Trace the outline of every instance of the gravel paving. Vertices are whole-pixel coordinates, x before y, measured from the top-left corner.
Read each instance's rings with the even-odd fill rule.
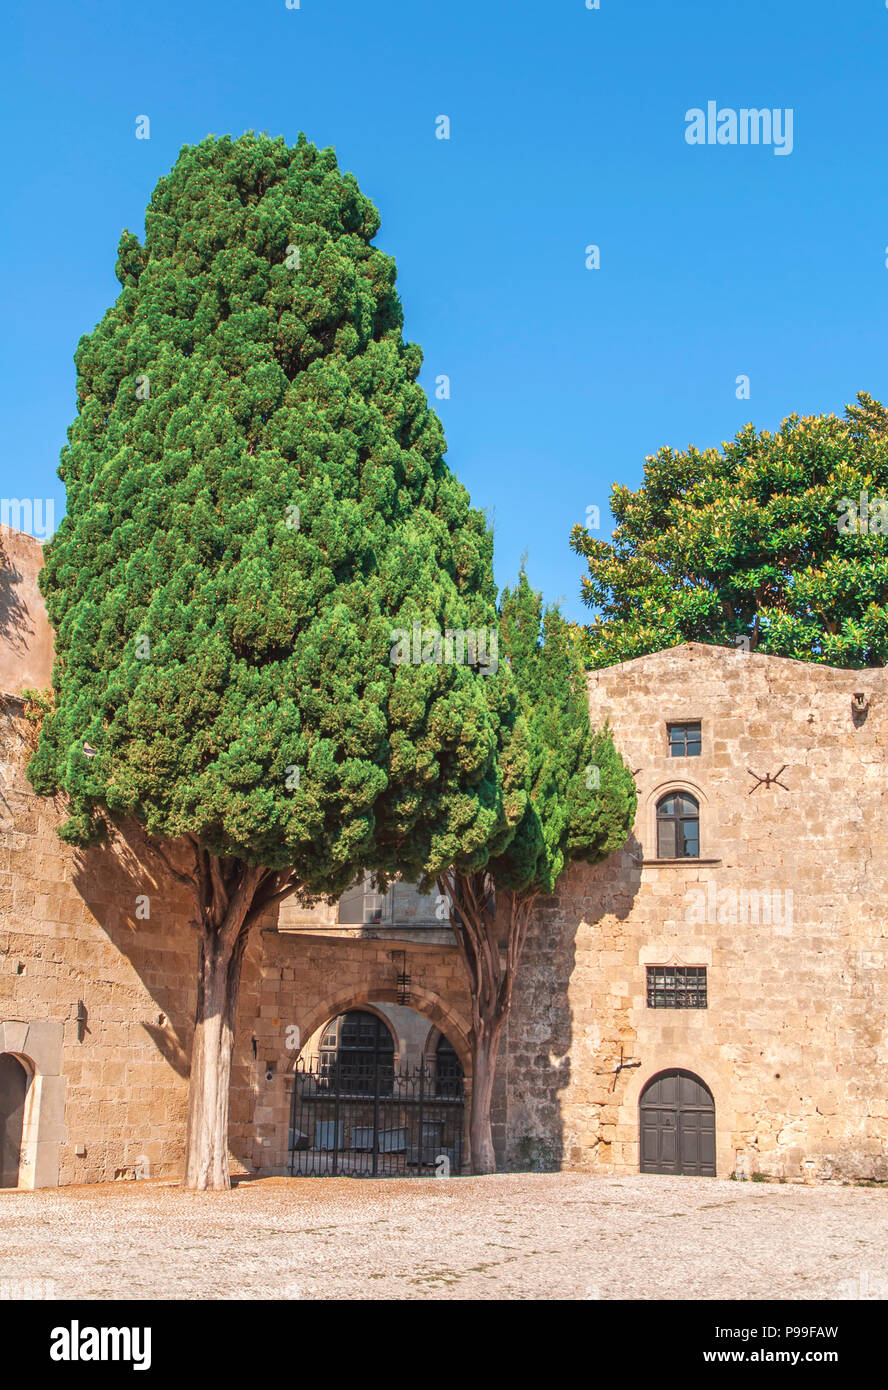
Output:
[[[654,1176],[606,1177],[561,1173],[425,1180],[269,1179],[242,1181],[229,1193],[188,1194],[169,1183],[147,1181],[0,1194],[0,1298],[355,1299],[819,1299],[888,1297],[888,1192],[875,1188],[779,1185]]]

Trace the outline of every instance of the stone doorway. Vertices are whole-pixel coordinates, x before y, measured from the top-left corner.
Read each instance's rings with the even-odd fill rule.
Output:
[[[12,1054],[4,1053],[0,1055],[0,1188],[17,1188],[19,1184],[25,1111],[29,1079],[26,1069]]]

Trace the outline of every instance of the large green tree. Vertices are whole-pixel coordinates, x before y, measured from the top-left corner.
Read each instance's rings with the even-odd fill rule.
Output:
[[[552,895],[560,876],[572,862],[597,863],[622,846],[632,828],[636,803],[635,781],[614,746],[609,730],[591,727],[581,644],[576,629],[564,620],[556,606],[545,607],[522,569],[518,584],[501,595],[499,617],[500,650],[506,655],[509,680],[518,700],[518,719],[502,728],[503,785],[517,813],[504,831],[473,864],[458,860],[439,876],[439,887],[450,903],[450,921],[465,969],[471,1000],[472,1091],[469,1123],[472,1171],[485,1174],[496,1170],[491,1125],[491,1105],[500,1038],[510,1010],[515,981],[535,903],[541,895]]]
[[[365,867],[418,879],[444,870],[464,846],[494,843],[508,819],[498,753],[516,713],[506,683],[464,663],[393,661],[393,630],[422,626],[467,630],[495,622],[491,533],[445,465],[443,431],[417,382],[422,353],[404,340],[393,261],[373,245],[379,214],[329,150],[249,134],[187,146],[151,198],[142,242],[126,231],[119,245],[117,300],[76,351],[78,412],[58,470],[67,487],[67,513],[49,549],[41,583],[56,636],[55,706],[45,719],[29,775],[39,793],[64,793],[71,812],[60,834],[84,846],[118,823],[141,828],[145,845],[192,896],[198,955],[198,989],[189,1096],[186,1185],[227,1187],[229,1075],[241,962],[251,928],[271,904],[294,892],[306,898],[337,894]]]
[[[605,666],[688,641],[728,645],[848,668],[885,665],[888,651],[888,410],[863,392],[842,417],[789,417],[775,434],[749,425],[721,449],[675,451],[666,447],[647,459],[641,488],[613,487],[611,506],[616,523],[611,543],[595,538],[578,525],[570,544],[589,561],[582,588],[586,603],[600,610],[589,630],[590,664]]]

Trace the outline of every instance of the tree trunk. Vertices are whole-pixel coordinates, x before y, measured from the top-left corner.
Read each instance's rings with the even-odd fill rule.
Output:
[[[184,1187],[193,1190],[224,1190],[230,1188],[228,1141],[231,1065],[242,962],[251,931],[268,906],[300,890],[300,882],[294,873],[247,865],[241,860],[213,856],[192,836],[186,836],[194,855],[194,869],[189,873],[176,868],[161,845],[145,836],[147,847],[160,858],[170,874],[193,893],[197,903],[198,959],[198,988],[189,1085]]]
[[[184,1187],[194,1190],[222,1190],[230,1187],[228,1148],[228,1129],[231,1064],[241,965],[243,952],[226,950],[218,932],[203,932],[198,949],[198,990],[189,1087]]]
[[[469,1124],[471,1170],[477,1175],[496,1172],[490,1115],[500,1036],[511,1006],[512,990],[536,893],[519,896],[509,892],[502,894],[500,905],[496,904],[492,876],[482,871],[465,876],[451,872],[440,877],[439,888],[451,902],[450,921],[466,972],[470,991],[472,1024],[469,1037],[473,1068]]]
[[[492,1135],[491,1110],[501,1023],[499,1027],[472,1029],[472,1063],[473,1067],[469,1123],[470,1152],[472,1172],[476,1174],[490,1174],[496,1172],[496,1161]]]

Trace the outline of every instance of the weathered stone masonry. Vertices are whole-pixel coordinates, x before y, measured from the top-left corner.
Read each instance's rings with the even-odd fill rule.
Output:
[[[590,714],[596,724],[608,718],[640,788],[636,826],[625,849],[600,866],[573,868],[533,920],[503,1046],[494,1120],[498,1153],[510,1164],[636,1172],[639,1165],[639,1099],[660,1071],[679,1067],[702,1079],[714,1096],[717,1172],[743,1170],[796,1180],[843,1178],[888,1180],[888,898],[884,774],[888,736],[888,675],[882,671],[851,672],[690,644],[596,673],[590,679]],[[146,858],[139,841],[121,836],[109,847],[76,854],[54,834],[62,809],[33,795],[25,775],[32,731],[23,716],[22,689],[50,684],[51,639],[36,587],[41,548],[26,536],[3,532],[10,563],[0,614],[0,1048],[20,1059],[30,1078],[22,1143],[21,1186],[181,1173],[196,961],[187,895]],[[459,959],[445,929],[337,928],[333,909],[305,912],[290,901],[254,935],[245,962],[233,1072],[231,1141],[235,1172],[276,1172],[286,1165],[289,1082],[299,1041],[349,1007],[394,1005],[402,951],[407,953],[411,1006],[448,1035],[470,1079],[467,996]],[[669,790],[685,790],[700,803],[700,859],[657,862],[656,803]],[[646,966],[706,966],[708,1008],[648,1008]],[[701,722],[701,756],[670,758],[665,726],[693,719]],[[855,691],[865,695],[865,711],[851,708]],[[779,771],[782,785],[755,781]]]
[[[510,1030],[508,1077],[510,1157],[521,1135],[542,1137],[558,1160],[571,1167],[638,1171],[638,1101],[645,1083],[661,1069],[681,1067],[701,1077],[715,1097],[718,1173],[728,1176],[736,1167],[792,1179],[837,1176],[888,1180],[888,839],[885,831],[888,682],[884,670],[849,671],[690,644],[592,674],[589,711],[595,724],[609,717],[617,743],[636,775],[640,799],[634,833],[623,852],[593,869],[577,866],[561,881],[557,897],[541,907],[517,988]],[[670,789],[687,789],[700,803],[700,861],[656,863],[656,802]],[[647,1008],[645,966],[672,962],[708,966],[709,1007],[702,1011]],[[690,720],[703,726],[700,757],[670,758],[665,725]],[[783,766],[782,787],[755,782]],[[614,1074],[622,1046],[624,1059],[641,1064]],[[851,707],[857,691],[869,706],[861,714]]]

